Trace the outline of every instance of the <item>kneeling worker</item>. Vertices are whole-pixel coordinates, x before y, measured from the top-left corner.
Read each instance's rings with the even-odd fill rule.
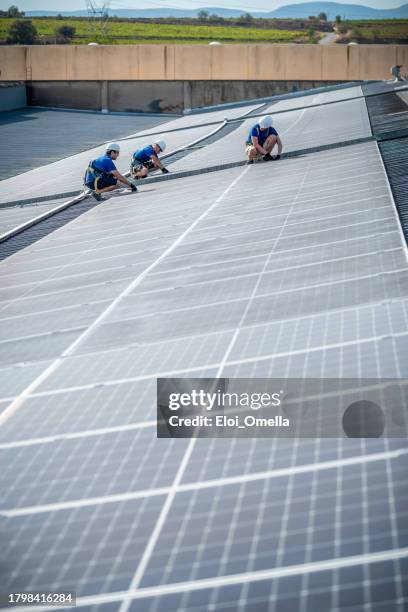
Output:
[[[248,158],[248,164],[251,164],[261,159],[261,158],[265,161],[269,161],[280,158],[282,150],[282,143],[277,132],[272,126],[272,116],[268,115],[263,117],[260,121],[251,128],[246,143],[246,147],[245,151]],[[274,157],[270,154],[277,143],[278,149],[278,154]]]
[[[148,145],[138,150],[133,154],[133,158],[131,164],[131,175],[133,178],[140,179],[145,178],[151,169],[159,169],[165,174],[169,172],[162,164],[158,156],[159,152],[165,152],[166,144],[162,139],[151,145]]]
[[[122,183],[127,186],[136,193],[137,187],[121,174],[117,169],[113,161],[119,157],[120,147],[118,143],[107,143],[106,150],[105,154],[90,162],[85,175],[85,185],[92,190],[93,197],[98,201],[104,200],[101,194],[115,190],[118,186],[118,182]]]

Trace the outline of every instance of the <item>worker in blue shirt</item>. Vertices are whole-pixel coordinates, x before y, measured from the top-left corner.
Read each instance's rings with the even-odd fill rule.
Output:
[[[118,143],[107,143],[105,154],[90,162],[85,175],[85,185],[92,190],[93,197],[98,201],[103,200],[102,193],[108,192],[117,188],[119,182],[125,184],[133,191],[137,191],[137,187],[121,174],[117,169],[113,161],[119,157],[120,147]]]
[[[248,164],[252,164],[262,158],[265,161],[280,159],[283,146],[280,138],[276,130],[272,127],[273,121],[271,115],[266,115],[256,124],[250,130],[246,144],[245,152],[248,158]],[[276,144],[278,148],[277,156],[273,157],[271,153]]]
[[[136,151],[133,155],[130,171],[133,178],[140,179],[145,178],[151,169],[160,169],[165,174],[169,172],[162,164],[158,156],[159,152],[165,152],[166,144],[163,140],[159,140],[151,145],[148,145]]]

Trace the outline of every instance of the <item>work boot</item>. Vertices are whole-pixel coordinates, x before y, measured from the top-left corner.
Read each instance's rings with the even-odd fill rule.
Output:
[[[249,159],[246,163],[246,165],[249,165],[254,164],[254,160],[253,159]]]
[[[104,201],[105,198],[99,193],[93,191],[92,194],[93,197],[99,202]]]
[[[272,161],[273,159],[271,155],[269,154],[271,153],[267,153],[264,157],[263,155],[263,160],[266,161]]]

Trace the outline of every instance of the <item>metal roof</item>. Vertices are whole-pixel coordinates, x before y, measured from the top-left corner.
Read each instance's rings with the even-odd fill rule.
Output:
[[[83,183],[83,177],[85,169],[91,159],[104,152],[104,144],[108,139],[99,137],[100,144],[96,147],[57,161],[51,164],[38,167],[24,174],[24,178],[20,176],[14,177],[0,183],[0,205],[19,202],[23,203],[47,196],[54,199],[63,192],[82,189]],[[128,136],[130,127],[118,140],[122,140],[126,136],[127,138],[122,141],[121,155],[117,163],[119,170],[125,172],[129,167],[129,158],[138,147],[149,143],[151,139],[150,133],[159,134],[165,138],[169,149],[184,145],[205,135],[211,130],[206,126],[206,122],[223,122],[225,112],[215,111],[191,118],[187,117],[171,120],[160,126],[161,131],[157,132],[156,128],[145,130],[140,130],[140,121],[138,125],[138,130],[132,138]],[[235,109],[230,112],[230,116],[234,117],[243,111]],[[109,119],[114,126],[117,118],[116,114]],[[260,105],[254,105],[245,108],[244,112],[255,108]],[[187,126],[196,127],[190,131],[182,129]]]
[[[102,142],[107,141],[139,131],[154,128],[170,121],[168,116],[161,117],[156,115],[107,114],[88,111],[75,111],[28,107],[24,109],[0,113],[0,133],[3,141],[9,143],[7,154],[2,161],[0,172],[0,180],[24,173],[35,168],[60,160],[89,149]]]
[[[192,169],[193,175],[142,184],[139,193],[108,198],[0,263],[0,410],[0,455],[3,477],[0,517],[6,537],[2,547],[6,556],[0,590],[77,590],[79,607],[124,612],[257,610],[320,612],[361,609],[400,612],[408,605],[407,441],[403,438],[353,439],[156,439],[156,380],[159,376],[401,379],[408,375],[408,277],[406,245],[378,144],[370,133],[367,110],[362,99],[337,102],[337,91],[326,106],[310,106],[313,97],[296,98],[305,108],[280,115],[284,142],[304,153],[275,162],[242,167],[242,137],[248,126],[237,121],[237,129],[173,164]],[[184,118],[179,120],[186,129],[173,134],[172,147],[209,133],[214,127],[189,128]],[[208,164],[215,157],[218,163],[231,159],[234,166],[201,175],[196,161]],[[83,159],[66,160],[73,178]]]

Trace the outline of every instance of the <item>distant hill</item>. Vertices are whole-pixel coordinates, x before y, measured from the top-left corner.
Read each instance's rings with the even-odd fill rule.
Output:
[[[152,9],[110,9],[108,14],[122,18],[165,18],[169,17],[184,18],[195,18],[201,10],[223,17],[238,17],[246,12],[240,10],[216,8],[200,8],[196,10],[187,10],[174,8]],[[34,17],[41,16],[56,16],[60,14],[64,16],[73,16],[80,17],[87,16],[87,11],[83,10],[75,11],[46,11],[37,10],[35,11],[25,11],[25,15]],[[264,13],[259,15],[264,15]]]
[[[347,4],[332,2],[309,2],[298,4],[292,4],[281,7],[267,14],[268,17],[279,18],[306,18],[311,15],[317,15],[322,12],[326,13],[329,20],[334,20],[336,15],[340,15],[343,19],[355,20],[366,19],[385,19],[408,18],[408,4],[392,9],[375,9],[361,5]]]
[[[333,2],[309,2],[297,4],[290,4],[279,8],[271,12],[252,12],[253,17],[266,18],[303,18],[325,12],[330,20],[334,20],[335,16],[339,15],[344,19],[352,20],[369,19],[395,19],[408,18],[408,4],[392,9],[375,9],[361,5],[344,4]],[[168,17],[185,18],[195,18],[201,9],[224,18],[238,17],[246,11],[213,7],[204,7],[193,10],[171,9],[146,9],[142,10],[124,9],[110,9],[110,15],[125,18],[164,18]],[[55,16],[59,15],[83,17],[87,15],[86,11],[37,11],[26,11],[26,15],[34,17],[41,16]]]

